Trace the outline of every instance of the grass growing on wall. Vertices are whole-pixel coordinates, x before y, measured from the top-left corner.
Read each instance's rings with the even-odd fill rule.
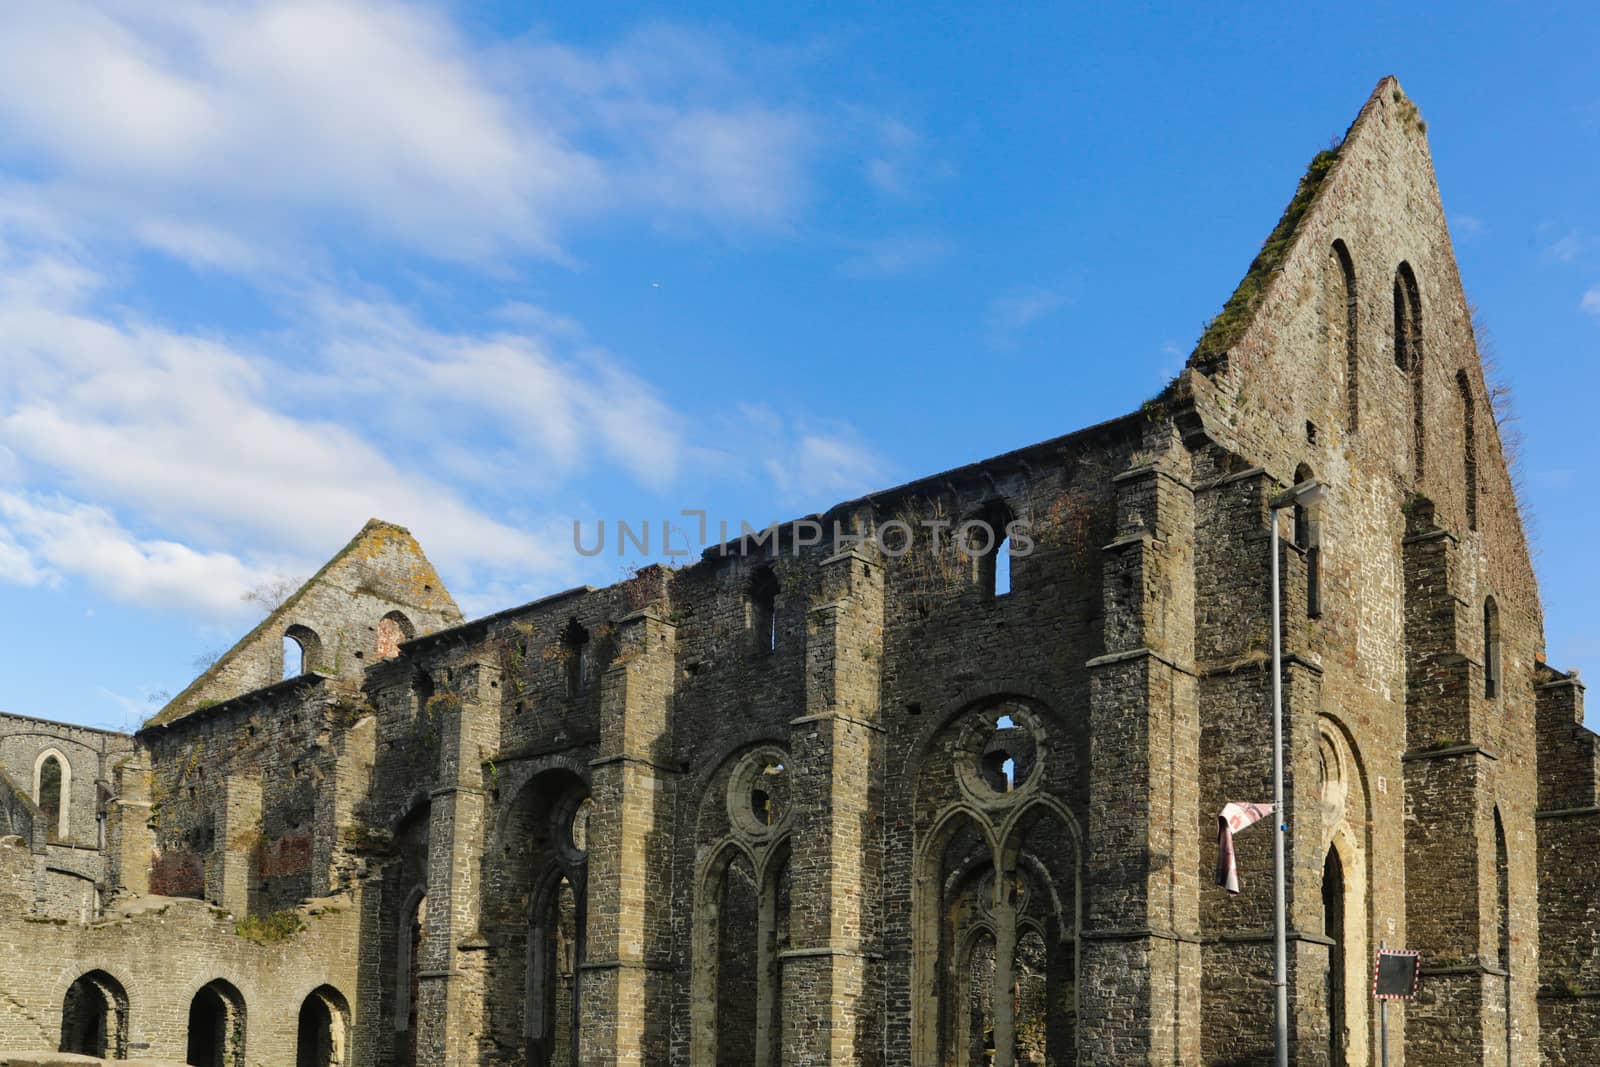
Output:
[[[256,944],[265,944],[286,941],[305,929],[305,925],[299,913],[291,908],[261,916],[251,915],[235,921],[235,934]]]
[[[1219,364],[1244,334],[1271,283],[1274,273],[1280,269],[1294,241],[1299,224],[1315,202],[1326,179],[1339,158],[1339,146],[1318,152],[1309,165],[1292,199],[1250,266],[1246,274],[1220,312],[1206,326],[1191,358],[1202,370]]]

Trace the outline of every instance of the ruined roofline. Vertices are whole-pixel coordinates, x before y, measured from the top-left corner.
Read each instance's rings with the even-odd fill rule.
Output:
[[[377,531],[384,530],[415,540],[409,528],[371,517],[349,541],[275,608],[157,712],[140,729],[170,723],[193,713],[194,708],[184,709],[184,702],[216,678],[229,663],[235,652],[272,628],[304,598],[308,591],[328,574],[331,569],[348,557],[365,538]],[[454,607],[454,600],[447,588],[441,587],[441,594]]]
[[[1221,310],[1207,323],[1186,364],[1209,377],[1227,368],[1233,348],[1248,335],[1257,315],[1282,273],[1282,268],[1296,248],[1303,231],[1301,224],[1315,210],[1322,193],[1337,174],[1343,149],[1378,108],[1384,92],[1404,94],[1397,79],[1393,74],[1382,77],[1338,143],[1316,154],[1301,177],[1292,198]]]
[[[104,736],[132,739],[134,735],[127,732],[84,725],[19,713],[0,711],[0,720],[10,720],[34,723],[55,728],[92,733]]]
[[[157,721],[153,718],[140,727],[132,736],[136,740],[143,740],[164,734],[174,728],[202,721],[251,703],[267,701],[282,693],[291,692],[302,686],[318,684],[337,679],[337,675],[313,670],[269,685],[256,688],[217,703],[198,706],[181,715],[165,721]]]
[[[1562,671],[1540,658],[1536,658],[1534,663],[1536,683],[1534,688],[1550,688],[1564,686],[1571,686],[1581,690],[1586,690],[1586,685],[1575,670]]]
[[[567,600],[590,594],[614,586],[598,587],[587,584],[544,596],[522,604],[505,609],[401,642],[398,647],[404,653],[408,654],[422,650],[452,638],[463,638],[477,630],[485,628],[495,623]],[[383,663],[375,663],[366,669],[378,668]]]
[[[1062,435],[835,504],[824,511],[773,524],[780,532],[791,529],[796,523],[844,514],[862,507],[881,508],[904,497],[924,493],[948,483],[970,481],[993,471],[997,466],[1024,469],[1065,448],[1136,431],[1150,417],[1141,409]],[[550,607],[562,602],[614,589],[625,583],[617,582],[604,586],[582,585],[531,600],[527,602],[407,640],[399,645],[401,652],[408,655],[438,646],[452,639],[464,639],[499,622]],[[707,546],[693,567],[709,561],[727,549],[726,555],[736,555],[733,549],[742,539],[736,538],[722,544]],[[1182,375],[1160,395],[1170,396]],[[643,572],[663,565],[653,563],[639,569]],[[384,664],[372,664],[367,670],[377,669]]]
[[[1380,79],[1337,146],[1318,153],[1279,220],[1236,289],[1202,335],[1183,372],[1157,396],[1158,400],[1192,396],[1182,374],[1191,371],[1209,376],[1226,366],[1231,349],[1248,333],[1260,308],[1301,236],[1300,222],[1309,215],[1338,167],[1340,150],[1377,108],[1383,92],[1400,92],[1398,80],[1391,74]],[[1136,410],[1066,434],[834,504],[822,511],[772,524],[781,534],[801,522],[825,520],[867,507],[879,511],[905,498],[939,489],[942,483],[968,482],[1009,464],[1025,468],[1064,449],[1136,430],[1151,418],[1145,410]],[[602,587],[586,585],[556,593],[405,641],[399,647],[406,652],[420,651],[448,638],[460,638],[503,620],[572,598],[616,587],[620,582]],[[699,562],[742,553],[734,550],[746,539],[739,537],[703,548]],[[174,704],[207,677],[203,675],[174,700]],[[275,611],[250,636],[275,619]],[[282,612],[299,596],[299,592],[278,609]]]
[[[1027,469],[1069,447],[1078,446],[1097,439],[1107,439],[1138,429],[1149,417],[1142,408],[1065,434],[923,477],[886,489],[872,492],[837,503],[822,511],[771,524],[781,533],[804,521],[818,521],[866,507],[877,511],[904,498],[928,494],[946,484],[969,482],[991,473],[997,468]],[[717,556],[742,554],[731,550],[745,539],[738,536],[722,543],[710,545],[701,552],[701,561]],[[1157,398],[1169,396],[1177,382],[1176,378]]]

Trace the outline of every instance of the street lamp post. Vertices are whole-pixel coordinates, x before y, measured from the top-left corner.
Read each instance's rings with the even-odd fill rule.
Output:
[[[1269,502],[1271,537],[1271,601],[1272,653],[1274,854],[1274,940],[1275,1044],[1277,1067],[1288,1067],[1288,1016],[1286,938],[1286,889],[1285,839],[1287,822],[1284,806],[1281,617],[1279,510],[1297,505],[1309,508],[1320,504],[1327,492],[1324,485],[1309,479]]]

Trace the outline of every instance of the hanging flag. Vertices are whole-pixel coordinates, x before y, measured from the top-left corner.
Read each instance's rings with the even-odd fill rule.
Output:
[[[1233,834],[1250,826],[1271,814],[1274,808],[1269,804],[1230,802],[1223,809],[1218,818],[1218,857],[1215,882],[1234,895],[1240,893],[1233,841]]]

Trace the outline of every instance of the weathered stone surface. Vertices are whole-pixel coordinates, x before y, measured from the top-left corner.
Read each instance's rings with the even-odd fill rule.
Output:
[[[465,623],[416,544],[401,529],[376,522],[135,737],[0,716],[0,1034],[0,1048],[105,1042],[132,1054],[185,1056],[192,1004],[216,1015],[226,1064],[955,1065],[1267,1063],[1272,1055],[1271,835],[1264,825],[1236,842],[1246,891],[1231,898],[1210,882],[1216,812],[1227,802],[1271,797],[1270,524],[1280,525],[1290,1024],[1295,1064],[1376,1063],[1380,1031],[1367,986],[1379,942],[1423,952],[1422,997],[1389,1010],[1391,1064],[1593,1064],[1600,1055],[1600,748],[1582,724],[1582,684],[1547,665],[1537,590],[1416,107],[1386,78],[1336,150],[1319,155],[1267,247],[1181,377],[1136,414],[837,507],[764,541],[715,547],[683,569],[650,568],[607,589],[579,588]],[[33,774],[52,747],[72,770],[64,832],[50,833]],[[1016,532],[1005,587],[994,554],[961,552],[975,519]],[[1310,477],[1330,487],[1315,512],[1273,511],[1274,497]],[[314,633],[311,672],[283,680],[282,638]],[[897,522],[916,532],[912,549],[831,538]]]

